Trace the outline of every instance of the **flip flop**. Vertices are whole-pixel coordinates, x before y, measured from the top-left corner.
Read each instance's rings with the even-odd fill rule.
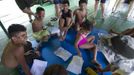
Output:
[[[57,21],[59,19],[57,17],[53,17],[52,16],[51,21]]]

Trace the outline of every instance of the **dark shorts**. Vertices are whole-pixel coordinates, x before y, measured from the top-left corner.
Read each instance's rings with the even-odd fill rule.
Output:
[[[134,1],[132,0],[125,0],[124,3],[130,4],[131,1]]]
[[[34,0],[15,0],[18,6],[21,10],[24,10],[26,8],[30,8],[33,1]]]
[[[54,4],[61,4],[63,1],[64,0],[54,0]]]
[[[63,9],[62,12],[61,18],[65,20],[64,27],[68,26],[67,25],[67,19],[65,18],[71,18],[72,9],[71,11],[70,8],[66,14]]]
[[[101,3],[105,3],[107,1],[105,0],[101,0],[101,2]],[[100,1],[100,0],[96,0],[96,1]]]

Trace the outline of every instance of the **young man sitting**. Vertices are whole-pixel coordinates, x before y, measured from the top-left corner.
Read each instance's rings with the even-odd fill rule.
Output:
[[[50,33],[45,29],[44,30],[43,24],[44,26],[43,18],[44,20],[45,11],[42,7],[38,7],[36,10],[36,17],[33,22],[32,24],[33,36],[35,39],[41,42],[44,41],[48,41]]]
[[[63,40],[65,39],[68,29],[71,27],[73,20],[72,21],[73,14],[71,10],[69,9],[69,5],[70,5],[68,0],[66,1],[67,0],[63,1],[62,5],[63,3],[63,10],[61,12],[61,16],[59,22],[60,35],[60,39]]]
[[[79,31],[81,26],[82,22],[84,22],[84,21],[87,17],[87,1],[85,0],[80,0],[79,3],[79,8],[75,10],[73,15],[75,16],[75,22],[76,30]]]
[[[11,24],[13,25],[9,26],[8,31],[10,38],[10,40],[4,49],[4,51],[2,55],[1,61],[4,66],[10,69],[15,69],[19,66],[21,66],[23,70],[26,75],[31,75],[30,71],[26,63],[24,56],[24,44],[26,44],[27,36],[26,29],[23,25],[15,24]],[[3,75],[7,75],[11,74],[11,72],[9,73],[1,74]]]

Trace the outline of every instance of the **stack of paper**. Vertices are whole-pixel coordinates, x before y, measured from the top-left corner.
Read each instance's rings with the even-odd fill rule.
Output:
[[[37,59],[35,59],[33,64],[31,70],[32,75],[43,75],[43,73],[45,70],[47,66],[47,62],[46,61],[42,61]]]
[[[84,61],[83,61],[82,57],[76,56],[74,56],[71,62],[67,68],[67,70],[73,73],[79,75],[77,74],[81,74],[82,66]]]
[[[73,55],[71,53],[64,49],[64,48],[61,47],[57,49],[54,53],[65,61],[66,61]]]

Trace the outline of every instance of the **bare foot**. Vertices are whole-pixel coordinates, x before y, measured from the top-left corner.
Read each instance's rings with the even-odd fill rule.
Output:
[[[101,65],[95,60],[90,61],[98,68],[101,68]]]
[[[64,41],[65,40],[65,36],[61,36],[63,37],[60,37],[60,41]]]

